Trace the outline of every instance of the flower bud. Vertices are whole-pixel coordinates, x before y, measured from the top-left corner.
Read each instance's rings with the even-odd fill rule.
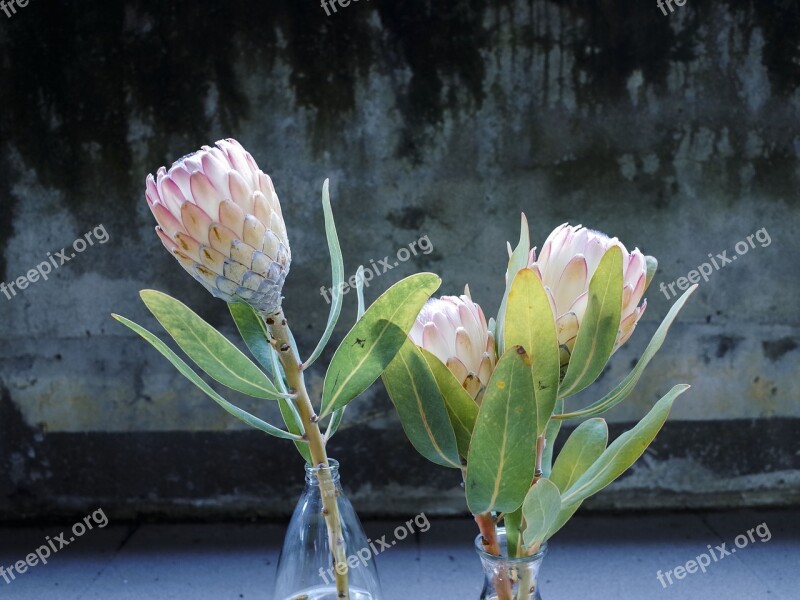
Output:
[[[146,199],[158,223],[156,230],[164,245],[175,257],[183,268],[215,296],[229,302],[244,301],[263,313],[274,313],[280,308],[282,288],[290,266],[291,254],[280,204],[270,178],[260,170],[254,159],[235,139],[219,140],[214,148],[208,146],[175,162],[168,171],[162,166],[155,176],[149,175],[146,182]]]
[[[618,246],[623,253],[623,291],[621,320],[614,352],[628,340],[647,306],[646,299],[639,305],[657,263],[653,257],[645,256],[637,249],[629,253],[623,244],[616,238],[611,238],[600,232],[564,224],[554,230],[548,237],[537,260],[534,249],[530,254],[529,265],[540,278],[548,295],[557,326],[562,368],[567,364],[588,304],[588,291],[590,282],[604,254],[613,246]]]
[[[446,296],[429,300],[423,307],[410,332],[409,336],[413,342],[429,351],[446,364],[459,382],[475,401],[480,403],[487,383],[496,364],[496,354],[494,338],[488,327],[484,314],[480,306],[472,301],[467,288],[461,297]]]

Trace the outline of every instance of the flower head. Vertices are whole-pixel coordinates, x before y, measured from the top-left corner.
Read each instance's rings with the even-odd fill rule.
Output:
[[[429,300],[422,309],[409,334],[413,342],[431,352],[447,366],[471,397],[480,403],[484,390],[496,363],[496,354],[494,338],[488,327],[484,314],[480,306],[472,301],[467,288],[463,296],[446,296]]]
[[[545,241],[540,256],[536,258],[535,251],[531,251],[528,265],[540,278],[548,295],[557,326],[559,344],[562,351],[561,363],[563,367],[568,361],[588,304],[589,284],[604,254],[613,246],[618,246],[623,253],[623,291],[621,321],[615,347],[615,351],[628,340],[647,306],[646,299],[639,305],[649,281],[648,273],[652,274],[657,263],[653,257],[645,256],[637,249],[629,252],[617,238],[610,238],[603,233],[578,226],[563,224],[554,230]]]
[[[146,199],[158,223],[156,230],[164,245],[190,274],[215,296],[229,302],[244,301],[263,313],[273,313],[280,307],[282,287],[290,266],[291,254],[280,204],[270,178],[260,170],[254,159],[235,139],[219,140],[214,148],[208,146],[175,162],[169,170],[162,166],[155,176],[149,175],[146,182]]]

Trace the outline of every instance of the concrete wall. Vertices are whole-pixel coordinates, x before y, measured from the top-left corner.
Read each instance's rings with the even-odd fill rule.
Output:
[[[113,310],[157,328],[138,300],[137,290],[149,286],[175,295],[233,336],[226,308],[194,283],[161,248],[143,196],[144,175],[205,143],[230,135],[239,139],[273,178],[284,207],[294,257],[284,304],[306,354],[324,326],[328,306],[317,292],[329,279],[319,198],[322,179],[329,177],[348,272],[427,236],[435,249],[387,272],[368,289],[370,299],[402,276],[424,269],[443,275],[443,293],[459,293],[466,282],[487,313],[495,313],[502,290],[506,240],[517,240],[519,211],[527,212],[536,245],[565,220],[606,231],[661,260],[644,321],[592,392],[603,393],[625,374],[672,303],[657,288],[681,276],[761,229],[769,235],[703,283],[631,401],[608,414],[617,433],[676,382],[695,386],[679,401],[660,439],[632,473],[588,504],[589,509],[789,504],[800,498],[797,279],[800,85],[799,10],[792,2],[690,2],[666,17],[652,2],[479,0],[353,3],[329,16],[313,1],[184,3],[131,1],[117,3],[32,3],[9,19],[0,13],[0,199],[0,276],[8,283],[100,224],[110,236],[10,299],[0,295],[0,516],[11,518],[69,513],[99,503],[114,514],[224,515],[283,514],[291,510],[302,468],[290,445],[246,430],[184,381],[162,358],[108,317]],[[344,462],[344,480],[363,513],[465,511],[458,476],[417,458],[406,441],[379,384],[352,405],[332,452]],[[353,323],[355,299],[349,295],[337,337]],[[272,408],[244,398],[243,405],[278,421]],[[313,389],[321,389],[322,364],[310,375]]]

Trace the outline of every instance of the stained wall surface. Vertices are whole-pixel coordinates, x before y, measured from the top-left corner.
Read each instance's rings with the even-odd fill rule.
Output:
[[[800,385],[798,381],[798,184],[800,180],[800,13],[795,2],[690,2],[665,16],[654,3],[496,0],[354,2],[330,15],[314,1],[179,3],[128,0],[114,3],[32,3],[8,19],[0,13],[0,276],[7,285],[92,230],[97,242],[22,291],[0,295],[0,517],[64,514],[97,503],[118,516],[140,512],[174,515],[279,515],[291,510],[303,469],[291,445],[247,430],[180,377],[162,358],[108,316],[115,311],[158,330],[136,295],[145,286],[174,294],[232,337],[235,333],[227,311],[186,275],[160,246],[143,194],[145,174],[217,138],[237,137],[273,178],[285,213],[294,258],[283,302],[304,353],[314,348],[329,307],[319,290],[330,283],[319,191],[329,177],[347,272],[386,259],[392,268],[370,282],[368,301],[403,276],[426,269],[443,276],[442,293],[459,294],[467,283],[487,314],[496,313],[503,287],[507,240],[517,240],[521,210],[527,214],[536,246],[563,221],[606,231],[660,259],[645,318],[584,401],[609,390],[631,367],[674,300],[668,286],[723,252],[731,260],[702,282],[631,400],[607,415],[619,434],[675,383],[691,383],[657,442],[631,473],[593,500],[587,508],[634,508],[790,504],[800,498]],[[427,464],[407,442],[380,383],[353,403],[331,453],[342,460],[344,481],[362,513],[464,512],[458,473]],[[356,315],[351,293],[333,339],[342,339]],[[242,406],[277,422],[276,409],[241,397]],[[309,377],[318,394],[329,350]],[[414,243],[427,250],[400,262],[396,253]]]

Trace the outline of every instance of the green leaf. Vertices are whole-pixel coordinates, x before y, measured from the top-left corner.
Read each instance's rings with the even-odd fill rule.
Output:
[[[283,371],[274,348],[269,344],[268,335],[263,319],[252,307],[243,303],[228,303],[229,309],[239,331],[245,343],[253,355],[265,370],[272,375],[275,381],[276,387],[281,393],[287,394],[287,390],[283,380]],[[301,437],[304,433],[302,420],[293,401],[285,398],[278,398],[279,409],[284,422],[289,432]],[[307,463],[311,464],[310,448],[306,442],[294,441],[296,448]]]
[[[361,319],[365,312],[364,289],[364,269],[363,265],[360,265],[357,270],[356,275],[357,308],[357,320]]]
[[[612,353],[617,339],[621,317],[623,284],[622,250],[617,246],[612,246],[602,258],[590,282],[588,306],[583,318],[564,379],[559,390],[559,397],[566,397],[582,390],[592,383],[601,373]]]
[[[550,478],[562,492],[568,489],[599,457],[605,449],[608,441],[608,427],[602,419],[593,419],[583,423],[574,431],[562,449],[554,466]],[[550,538],[568,522],[581,506],[582,502],[577,502],[561,509],[557,518],[548,531],[546,539]],[[552,421],[558,423],[562,421]]]
[[[652,256],[645,256],[646,269],[645,292],[648,288],[657,270],[658,262],[656,258]]]
[[[289,432],[302,438],[304,430],[300,416],[293,402],[293,401],[284,398],[278,399],[278,404],[282,418]],[[309,445],[303,441],[295,441],[295,446],[308,465],[312,464],[312,460]]]
[[[552,469],[550,479],[562,493],[570,488],[585,471],[597,460],[606,448],[608,440],[608,428],[604,419],[591,419],[582,423],[572,432],[558,456]]]
[[[556,533],[568,522],[581,506],[582,502],[577,502],[566,507],[562,507],[557,517],[549,529],[546,536],[545,540],[549,539]]]
[[[288,394],[288,388],[285,379],[285,373],[282,366],[278,352],[270,345],[269,359],[270,363],[270,371],[276,375],[277,388],[283,393]],[[297,419],[300,423],[299,411]]]
[[[541,478],[530,489],[524,500],[523,513],[526,523],[525,529],[523,533],[523,541],[526,547],[539,546],[547,537],[548,532],[558,517],[561,507],[561,499],[558,487],[551,480]]]
[[[459,453],[465,459],[468,455],[469,447],[478,413],[478,406],[471,396],[466,391],[447,367],[439,358],[423,348],[419,348],[433,374],[439,389],[444,399],[445,406],[456,437]]]
[[[404,279],[392,286],[374,302],[346,336],[335,352],[324,380],[320,418],[345,405],[364,391],[377,379],[403,345],[412,326],[422,307],[441,282],[439,277],[431,273],[420,273]]]
[[[671,308],[652,338],[633,370],[610,392],[600,400],[581,410],[559,415],[557,419],[567,419],[582,418],[603,414],[624,400],[632,393],[645,369],[663,344],[670,327],[692,293],[697,289],[699,285],[695,284],[687,290]]]
[[[173,364],[177,370],[229,413],[252,427],[279,438],[301,441],[298,436],[282,430],[262,420],[232,404],[219,395],[176,354],[168,346],[152,333],[135,323],[121,316],[114,314],[113,318],[128,327],[146,340]]]
[[[506,530],[507,550],[509,558],[514,558],[520,555],[522,539],[521,524],[522,526],[522,505],[516,510],[505,514],[503,519]]]
[[[673,387],[671,391],[658,401],[650,411],[635,427],[618,437],[582,475],[562,494],[562,503],[564,507],[581,502],[607,486],[628,469],[641,456],[660,430],[668,416],[675,399],[691,386],[682,384]]]
[[[546,291],[540,280],[532,270],[525,268],[517,273],[510,290],[505,318],[505,329],[504,338],[509,346],[522,346],[530,356],[535,400],[533,404],[536,412],[537,436],[543,433],[552,414],[557,400],[560,374],[560,361],[558,340],[556,326]]]
[[[327,323],[319,343],[310,356],[303,364],[304,369],[308,368],[322,353],[332,334],[341,312],[343,297],[344,268],[342,255],[331,206],[329,192],[329,181],[327,178],[323,183],[322,198],[326,235],[331,261],[332,280],[331,295],[331,306]]]
[[[364,289],[364,266],[360,265],[356,273],[357,312],[357,320],[361,319],[365,312]],[[333,412],[325,434],[327,440],[331,439],[338,430],[343,418],[347,406],[343,406]]]
[[[543,454],[542,466],[543,476],[549,478],[551,473],[552,465],[552,459],[556,440],[560,430],[562,421],[552,418],[545,429],[545,448]],[[554,411],[554,416],[560,414],[563,410],[563,400],[558,399]]]
[[[461,468],[455,436],[440,392],[435,379],[424,357],[417,347],[410,339],[406,338],[406,342],[385,370],[382,377],[388,393],[398,413],[402,425],[407,437],[417,451],[430,461],[440,465],[457,468]]]
[[[529,228],[526,216],[523,212],[521,215],[520,238],[518,244],[509,257],[506,276],[506,287],[496,321],[496,335],[498,354],[501,355],[505,352],[505,348],[510,346],[504,340],[506,308],[508,300],[508,296],[516,276],[517,272],[526,267],[528,263],[530,252],[530,241]]]
[[[330,440],[335,434],[338,430],[344,417],[344,413],[347,407],[345,406],[332,412],[328,425],[326,429],[325,436],[326,440]]]
[[[466,484],[466,494],[468,506],[474,515],[494,510],[498,512],[512,512],[521,505],[529,488],[534,475],[536,446],[536,413],[532,410],[533,384],[530,374],[530,359],[522,347],[517,346],[509,349],[499,360],[488,384],[478,415],[469,451]]]
[[[254,309],[245,303],[228,303],[229,310],[241,336],[250,351],[262,367],[268,372],[274,376],[273,364],[270,355],[274,351],[268,340],[268,335],[262,319]]]
[[[154,290],[143,290],[140,294],[148,308],[180,347],[199,367],[215,380],[232,389],[251,396],[264,399],[276,399],[282,396],[266,375],[245,355],[220,333],[180,301],[165,294]]]

